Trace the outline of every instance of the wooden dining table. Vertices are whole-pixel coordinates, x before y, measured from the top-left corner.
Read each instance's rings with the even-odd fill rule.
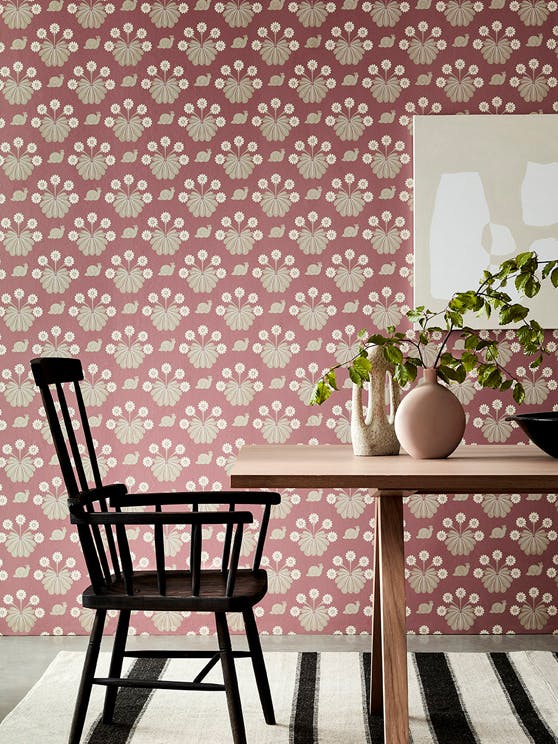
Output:
[[[332,488],[367,488],[375,500],[375,531],[372,628],[371,637],[372,656],[370,690],[370,713],[383,716],[385,744],[407,744],[409,738],[406,626],[403,525],[403,497],[415,493],[455,494],[524,493],[558,493],[558,461],[532,445],[461,445],[450,457],[443,459],[415,459],[403,454],[396,456],[357,457],[348,445],[248,445],[241,449],[230,474],[232,488],[300,488],[309,489]]]

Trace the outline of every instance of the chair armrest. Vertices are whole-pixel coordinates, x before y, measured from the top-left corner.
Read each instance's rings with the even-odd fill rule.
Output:
[[[108,500],[112,503],[113,499],[119,501],[126,498],[127,490],[125,484],[116,483],[105,485],[98,488],[94,488],[79,492],[75,498],[69,497],[68,500],[69,504],[90,504],[103,499]]]
[[[233,512],[105,512],[93,513],[85,512],[78,514],[71,512],[71,523],[79,525],[89,524],[104,525],[119,525],[126,526],[130,525],[185,524],[202,526],[208,524],[248,524],[254,522],[252,512],[244,511],[237,511]]]
[[[247,504],[276,505],[280,503],[281,497],[279,493],[261,491],[226,491],[198,492],[194,491],[178,492],[151,492],[143,494],[139,493],[128,493],[119,489],[110,494],[110,505],[113,507],[179,505],[208,504]]]

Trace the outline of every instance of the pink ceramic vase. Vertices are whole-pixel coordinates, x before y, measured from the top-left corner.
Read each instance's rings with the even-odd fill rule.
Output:
[[[403,449],[414,458],[425,459],[444,458],[451,454],[461,441],[465,428],[466,421],[464,411],[460,402],[448,387],[438,382],[436,368],[424,368],[422,382],[404,397],[397,410],[394,423],[396,434]]]

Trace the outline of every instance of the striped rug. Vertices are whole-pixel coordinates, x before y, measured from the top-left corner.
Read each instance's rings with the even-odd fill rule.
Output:
[[[558,741],[558,656],[550,652],[516,652],[507,654],[449,653],[420,653],[408,655],[409,678],[410,743],[415,744],[522,744],[526,742],[549,744]],[[383,741],[381,720],[366,716],[370,655],[350,652],[300,653],[268,652],[266,656],[278,724],[270,728],[263,721],[249,659],[237,661],[248,739],[251,744],[372,744]],[[126,690],[121,691],[115,718],[119,723],[108,727],[99,722],[103,691],[95,687],[87,723],[86,744],[226,744],[232,741],[224,693]],[[80,653],[61,652],[38,683],[0,726],[0,742],[15,744],[63,744],[66,740],[83,657]],[[169,679],[185,679],[191,672],[195,661],[130,661],[128,671],[131,676],[147,674]],[[102,667],[108,668],[108,654],[102,654]]]

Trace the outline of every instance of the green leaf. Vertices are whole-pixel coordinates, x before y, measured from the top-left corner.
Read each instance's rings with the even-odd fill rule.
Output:
[[[310,401],[310,405],[320,405],[327,400],[330,396],[332,391],[328,384],[322,379],[316,385],[314,390],[313,395]]]
[[[359,373],[355,370],[353,366],[349,366],[348,369],[348,373],[350,378],[352,382],[360,387],[362,387],[363,381],[363,379]]]
[[[372,367],[370,361],[366,355],[362,356],[362,355],[355,359],[352,366],[356,373],[365,380],[369,380],[369,373]]]
[[[465,351],[461,357],[461,361],[466,372],[467,373],[471,372],[476,367],[478,363],[478,356],[470,351]]]
[[[542,278],[545,280],[557,265],[558,261],[554,260],[546,262],[542,270]]]
[[[403,359],[403,355],[401,351],[398,347],[394,346],[386,345],[384,348],[384,355],[388,361],[394,364],[400,364]]]
[[[415,380],[417,372],[417,368],[415,365],[408,362],[403,363],[395,365],[394,374],[394,379],[400,386],[404,386],[406,384]]]
[[[387,338],[379,334],[372,334],[368,339],[368,343],[373,344],[378,346],[382,346],[391,341]]]
[[[515,262],[518,268],[520,268],[526,264],[530,261],[532,261],[535,256],[536,259],[536,254],[531,251],[525,252],[519,254],[515,256]]]
[[[552,270],[550,277],[552,285],[556,288],[558,288],[558,267]]]
[[[337,391],[338,389],[335,371],[334,370],[330,370],[325,376],[325,382],[329,385],[331,389]]]
[[[528,315],[529,311],[526,307],[517,303],[505,306],[501,309],[499,315],[499,321],[503,326],[513,322],[519,322],[525,318]]]
[[[525,398],[525,392],[523,387],[521,383],[517,382],[514,387],[512,394],[514,399],[518,404],[522,404]]]
[[[443,365],[438,366],[438,373],[446,382],[453,381],[460,383],[464,381],[466,377],[466,370],[462,364],[458,364],[454,367]]]

